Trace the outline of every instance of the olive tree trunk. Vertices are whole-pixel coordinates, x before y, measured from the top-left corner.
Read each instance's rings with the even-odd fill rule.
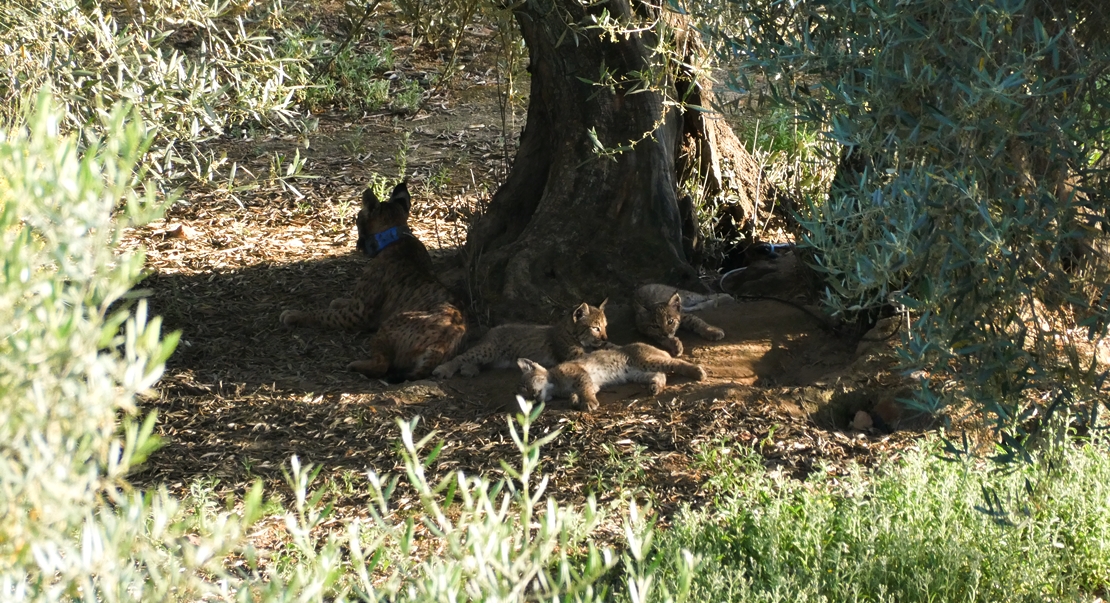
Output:
[[[754,160],[746,153],[727,124],[709,112],[680,107],[668,99],[709,108],[712,98],[693,73],[679,69],[654,81],[664,83],[644,90],[636,73],[646,73],[667,59],[677,66],[685,55],[702,52],[694,35],[687,35],[682,17],[636,1],[615,0],[586,7],[576,0],[526,0],[513,9],[530,54],[531,86],[527,120],[514,163],[505,183],[496,191],[485,215],[472,226],[467,244],[475,292],[498,316],[541,320],[548,317],[552,308],[566,308],[585,300],[596,304],[603,298],[626,299],[638,284],[660,282],[688,288],[701,287],[691,261],[697,252],[696,219],[692,202],[679,195],[680,178],[696,177],[710,195],[727,194],[743,216],[751,216],[767,190],[761,190]],[[649,29],[612,36],[595,27],[604,8],[621,23],[647,23]],[[677,53],[664,55],[655,52],[660,37]],[[598,156],[599,146],[609,149],[629,147],[614,155]]]

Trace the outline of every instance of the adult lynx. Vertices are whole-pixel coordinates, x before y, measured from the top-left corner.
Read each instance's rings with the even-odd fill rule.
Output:
[[[378,329],[369,342],[370,355],[368,359],[351,362],[347,368],[375,377],[397,372],[409,379],[427,377],[434,367],[455,354],[466,332],[465,320],[446,288],[436,279],[427,249],[411,232],[407,224],[411,202],[405,181],[394,188],[388,201],[380,202],[369,188],[362,195],[362,208],[357,218],[358,240],[356,247],[373,258],[356,283],[353,297],[334,299],[327,310],[308,312],[285,309],[280,318],[284,325],[349,329],[360,328]]]

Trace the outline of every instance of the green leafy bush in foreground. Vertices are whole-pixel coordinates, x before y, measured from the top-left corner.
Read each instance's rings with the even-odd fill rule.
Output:
[[[134,413],[136,396],[151,387],[161,375],[163,363],[175,346],[176,334],[161,340],[158,318],[148,319],[142,301],[130,312],[110,309],[127,294],[140,275],[143,255],[115,251],[122,227],[155,215],[160,207],[152,195],[136,191],[134,168],[148,141],[145,129],[122,111],[113,112],[105,127],[111,134],[90,148],[79,149],[73,137],[59,136],[59,120],[41,95],[41,108],[25,130],[12,130],[0,138],[0,341],[0,509],[0,598],[5,600],[146,599],[165,597],[173,589],[185,596],[197,592],[188,578],[223,548],[220,535],[204,546],[189,546],[168,522],[178,504],[164,494],[135,492],[124,479],[130,467],[152,449],[151,424],[119,423],[119,416]],[[108,217],[122,203],[114,224]]]

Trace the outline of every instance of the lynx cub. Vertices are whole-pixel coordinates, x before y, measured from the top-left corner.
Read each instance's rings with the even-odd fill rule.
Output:
[[[523,373],[520,390],[521,396],[538,401],[547,401],[556,396],[569,396],[573,407],[592,411],[598,407],[597,392],[603,387],[631,382],[649,384],[653,395],[659,393],[667,383],[665,373],[673,373],[700,381],[706,377],[705,369],[695,364],[673,358],[664,351],[644,343],[634,343],[624,346],[599,350],[581,358],[561,363],[549,371],[536,362],[523,358],[518,359],[517,363]]]
[[[554,325],[505,324],[493,328],[470,350],[435,368],[433,375],[439,378],[451,378],[457,371],[468,378],[477,375],[482,367],[509,368],[516,358],[524,357],[529,358],[546,367],[554,366],[559,362],[580,357],[590,350],[604,346],[607,341],[607,322],[604,310],[607,300],[596,307],[583,303]]]
[[[707,295],[681,290],[663,284],[649,284],[641,287],[634,294],[633,303],[637,329],[665,348],[676,358],[684,352],[682,342],[674,335],[680,327],[694,332],[706,339],[715,341],[724,338],[724,331],[689,313],[693,311],[716,306],[723,301],[733,299],[728,294],[715,294]]]
[[[369,342],[370,358],[349,363],[348,368],[375,377],[397,374],[410,378],[425,378],[435,366],[454,355],[462,342],[466,329],[464,318],[447,289],[436,279],[427,249],[411,232],[407,224],[412,199],[404,181],[394,188],[388,201],[380,202],[369,188],[363,193],[361,210],[356,221],[359,238],[355,246],[372,258],[356,282],[353,297],[333,299],[328,309],[311,311],[285,310],[279,320],[287,326],[296,326],[352,329],[363,328],[378,329]]]

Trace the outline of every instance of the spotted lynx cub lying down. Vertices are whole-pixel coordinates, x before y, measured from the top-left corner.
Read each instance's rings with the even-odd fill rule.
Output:
[[[683,343],[674,335],[679,328],[693,331],[705,339],[716,341],[724,338],[724,332],[720,328],[710,325],[700,318],[688,313],[694,311],[717,306],[725,300],[733,300],[728,294],[714,294],[708,295],[681,290],[663,284],[649,284],[638,288],[633,297],[633,304],[637,329],[677,357],[683,353]]]
[[[658,394],[666,385],[666,373],[673,373],[700,381],[706,377],[705,369],[695,364],[673,358],[664,351],[644,343],[634,343],[629,345],[599,350],[580,358],[559,364],[550,370],[531,360],[521,358],[516,361],[523,372],[520,389],[521,395],[528,399],[545,402],[556,396],[569,396],[572,407],[594,411],[598,407],[597,392],[604,387],[632,382],[648,384],[653,395]]]
[[[457,371],[468,378],[477,375],[481,367],[510,368],[517,358],[526,357],[546,367],[553,367],[559,362],[580,357],[589,351],[607,345],[607,322],[604,310],[607,300],[596,307],[583,303],[553,325],[507,324],[495,327],[486,334],[479,343],[466,352],[439,366],[432,373],[439,378],[451,378]]]
[[[344,329],[367,328],[378,329],[369,342],[370,359],[351,362],[347,368],[375,377],[398,374],[408,378],[425,378],[434,367],[455,354],[465,336],[465,321],[447,289],[436,279],[427,249],[410,231],[407,224],[411,202],[405,181],[394,188],[388,201],[380,202],[369,188],[362,195],[363,206],[357,218],[358,239],[356,247],[372,258],[357,281],[353,297],[333,300],[327,310],[306,312],[286,309],[279,318],[284,325]]]

